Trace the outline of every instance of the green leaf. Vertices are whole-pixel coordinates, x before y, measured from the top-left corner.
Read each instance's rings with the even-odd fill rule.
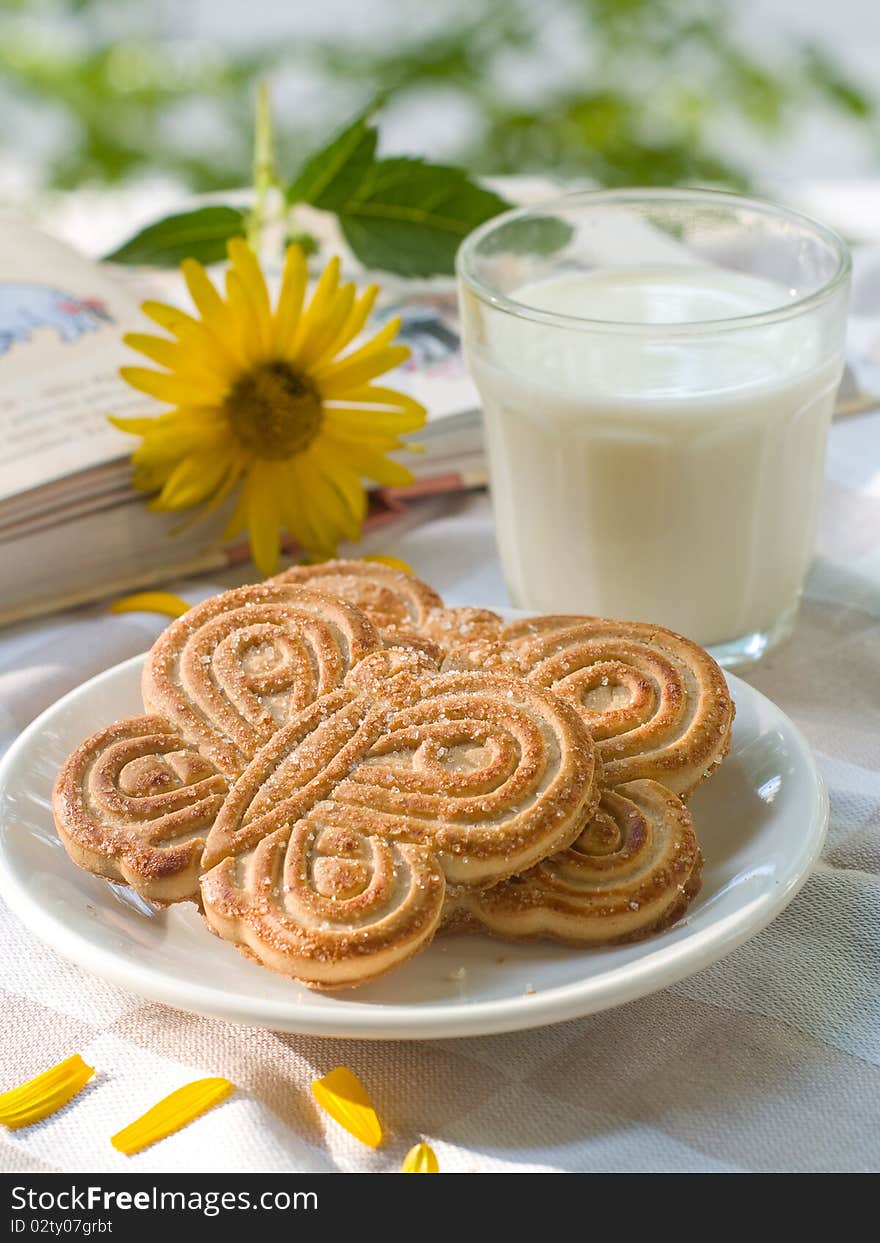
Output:
[[[839,109],[857,118],[864,119],[870,118],[874,113],[876,106],[867,94],[851,80],[844,76],[833,60],[829,59],[819,47],[811,46],[805,49],[805,65],[808,76],[814,86],[821,92]]]
[[[297,245],[306,257],[317,254],[320,248],[318,240],[314,235],[304,230],[295,229],[285,234],[284,243],[284,249],[291,245]]]
[[[509,204],[496,194],[475,184],[463,170],[404,157],[375,161],[355,193],[336,209],[342,231],[355,256],[368,268],[377,268],[411,277],[453,273],[455,253],[461,241],[476,225],[508,208]]]
[[[367,174],[373,162],[377,140],[377,131],[365,117],[360,117],[331,140],[329,144],[306,159],[297,176],[287,190],[287,200],[291,203],[303,202],[325,211],[335,211],[353,195]]]
[[[208,206],[191,211],[167,217],[146,227],[114,251],[104,256],[105,260],[123,264],[163,266],[175,266],[189,256],[207,264],[225,259],[227,239],[246,235],[246,211],[226,206]]]
[[[404,157],[376,161],[377,130],[366,117],[360,117],[335,137],[329,144],[308,158],[286,193],[290,203],[302,202],[337,215],[342,232],[354,253],[365,266],[415,276],[453,272],[455,252],[462,238],[479,223],[509,206],[497,195],[474,184],[462,170]]]

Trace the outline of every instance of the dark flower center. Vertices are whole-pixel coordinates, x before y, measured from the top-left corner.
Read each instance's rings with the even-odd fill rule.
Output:
[[[236,436],[242,445],[261,458],[283,459],[301,452],[309,446],[318,434],[322,421],[322,406],[320,397],[312,382],[281,359],[262,363],[242,375],[231,388],[224,401],[224,409]]]

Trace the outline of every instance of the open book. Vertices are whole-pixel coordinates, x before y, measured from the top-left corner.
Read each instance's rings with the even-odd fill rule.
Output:
[[[230,505],[197,522],[181,522],[185,515],[156,513],[147,508],[145,497],[132,489],[129,456],[137,441],[109,425],[107,414],[157,414],[163,407],[128,387],[118,376],[119,366],[137,359],[122,343],[123,332],[148,328],[139,303],[156,290],[147,286],[148,277],[98,264],[15,218],[6,217],[0,231],[0,623],[219,566],[247,556],[246,545],[224,546],[220,538]],[[459,350],[455,292],[450,281],[421,287],[400,286],[388,293],[375,318],[380,323],[396,313],[403,318],[401,337],[411,348],[411,359],[394,374],[393,384],[419,399],[429,410],[428,426],[410,439],[423,441],[424,453],[404,458],[417,479],[412,489],[385,490],[373,496],[370,522],[379,523],[413,495],[480,485],[486,481],[477,402]],[[168,287],[164,279],[161,297],[187,304],[183,285]]]

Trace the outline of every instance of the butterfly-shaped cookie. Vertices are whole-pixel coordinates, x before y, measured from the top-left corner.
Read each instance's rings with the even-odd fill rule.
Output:
[[[386,646],[373,625],[355,606],[318,592],[279,583],[225,593],[188,612],[169,627],[146,659],[143,686],[148,715],[116,723],[88,739],[69,758],[56,784],[54,807],[59,832],[74,861],[101,875],[128,882],[146,897],[164,901],[200,898],[210,925],[268,965],[320,987],[359,983],[387,969],[428,943],[444,913],[447,888],[484,888],[531,867],[576,839],[598,805],[600,767],[590,733],[572,707],[558,696],[520,677],[473,671],[441,673],[425,651]]]

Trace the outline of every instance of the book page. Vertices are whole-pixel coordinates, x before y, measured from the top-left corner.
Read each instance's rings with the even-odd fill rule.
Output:
[[[135,291],[113,278],[113,273],[18,218],[0,215],[0,500],[82,470],[129,455],[133,440],[107,423],[107,414],[154,414],[159,404],[130,388],[118,377],[119,366],[136,362],[136,355],[122,344],[122,332],[148,328]]]

